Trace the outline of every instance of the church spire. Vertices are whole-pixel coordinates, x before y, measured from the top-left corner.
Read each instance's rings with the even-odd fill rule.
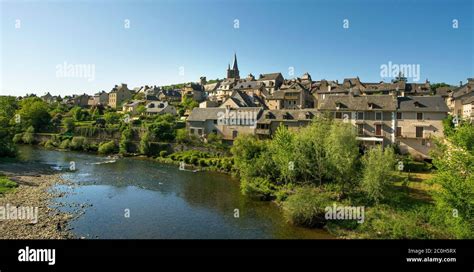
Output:
[[[234,53],[233,69],[234,71],[238,71],[238,67],[236,53]]]

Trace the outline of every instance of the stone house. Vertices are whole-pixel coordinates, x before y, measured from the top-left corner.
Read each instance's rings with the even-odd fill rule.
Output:
[[[115,109],[120,108],[124,102],[131,99],[132,97],[132,92],[128,89],[127,84],[122,83],[121,85],[117,85],[113,88],[109,94],[109,98],[108,103],[109,106]]]

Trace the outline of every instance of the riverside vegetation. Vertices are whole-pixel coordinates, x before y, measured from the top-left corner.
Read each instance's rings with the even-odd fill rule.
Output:
[[[339,237],[354,238],[474,238],[474,180],[472,174],[474,167],[474,126],[464,123],[455,129],[448,119],[445,124],[446,139],[438,141],[433,156],[433,165],[415,162],[409,158],[397,155],[396,146],[387,148],[375,147],[362,153],[356,140],[356,133],[351,125],[334,121],[330,118],[316,117],[310,125],[295,132],[280,126],[272,140],[261,140],[251,136],[239,136],[230,149],[217,134],[211,134],[205,142],[188,135],[178,118],[170,115],[144,116],[131,120],[126,116],[111,109],[96,107],[87,110],[76,107],[68,107],[58,103],[48,104],[36,97],[28,97],[18,101],[12,97],[0,97],[0,143],[0,156],[15,156],[15,143],[40,144],[47,148],[96,152],[100,154],[139,154],[155,158],[158,162],[178,164],[182,163],[200,169],[227,172],[240,178],[242,193],[259,198],[264,201],[275,201],[280,205],[287,220],[291,223],[308,227],[323,227]],[[326,220],[324,208],[335,204],[345,206],[365,206],[365,222],[360,224],[353,220]],[[177,105],[181,114],[187,109],[194,107],[196,103],[186,101]],[[9,191],[15,186],[4,181],[0,186],[0,190]],[[182,146],[182,151],[173,152],[168,145]],[[37,135],[48,135],[48,140],[37,142]],[[401,160],[405,171],[399,171],[395,168]]]

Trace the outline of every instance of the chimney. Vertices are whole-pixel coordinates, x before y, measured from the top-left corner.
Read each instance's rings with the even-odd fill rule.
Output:
[[[331,92],[331,85],[328,85],[328,92]]]
[[[463,83],[464,82],[460,81],[460,85],[459,86],[461,87]]]

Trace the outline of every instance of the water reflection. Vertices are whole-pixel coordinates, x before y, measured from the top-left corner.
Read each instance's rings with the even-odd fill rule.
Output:
[[[226,175],[218,173],[179,171],[177,166],[159,164],[150,160],[125,158],[110,162],[110,158],[102,157],[84,153],[51,151],[24,146],[20,150],[20,161],[3,161],[0,165],[0,170],[25,170],[25,165],[48,172],[61,169],[63,177],[79,184],[72,193],[55,200],[67,205],[61,208],[65,210],[71,209],[68,205],[87,204],[86,213],[70,223],[75,235],[93,238],[157,238],[161,239],[174,238],[307,238],[328,238],[326,232],[293,227],[285,222],[278,207],[272,203],[256,201],[244,196],[240,193],[238,181]],[[74,162],[76,170],[72,172],[68,171],[71,162]],[[66,186],[57,186],[58,189],[67,191],[72,189]],[[124,216],[128,210],[131,217]],[[234,217],[238,210],[239,218]]]

